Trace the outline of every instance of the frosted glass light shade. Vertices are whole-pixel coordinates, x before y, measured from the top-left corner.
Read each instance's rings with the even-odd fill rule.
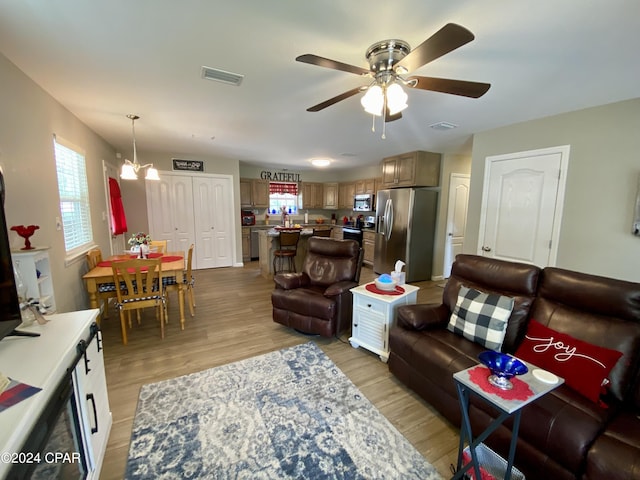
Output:
[[[382,114],[384,103],[384,94],[381,87],[377,85],[373,85],[375,86],[370,87],[362,98],[361,103],[367,113],[378,116]]]
[[[407,102],[408,96],[399,84],[394,83],[387,87],[386,93],[387,97],[387,105],[389,109],[389,114],[394,115],[398,113],[407,108]]]

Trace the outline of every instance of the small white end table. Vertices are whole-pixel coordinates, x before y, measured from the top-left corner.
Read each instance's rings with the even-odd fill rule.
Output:
[[[389,329],[396,321],[396,308],[400,305],[416,304],[419,287],[407,284],[400,286],[405,291],[395,295],[375,293],[367,289],[367,285],[376,285],[372,283],[355,287],[350,290],[353,294],[353,311],[352,336],[348,339],[352,346],[357,349],[361,346],[379,355],[381,360],[386,363],[389,356]]]

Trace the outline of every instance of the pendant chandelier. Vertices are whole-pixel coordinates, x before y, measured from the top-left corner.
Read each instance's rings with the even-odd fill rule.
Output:
[[[137,157],[135,134],[135,120],[139,119],[140,117],[134,114],[128,114],[127,118],[131,119],[132,123],[133,149],[133,162],[125,159],[121,169],[120,178],[127,180],[137,180],[139,170],[147,168],[145,178],[147,180],[160,180],[157,169],[153,168],[153,163],[142,165],[138,162]]]

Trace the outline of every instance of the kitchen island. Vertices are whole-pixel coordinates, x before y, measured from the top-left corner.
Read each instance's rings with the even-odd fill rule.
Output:
[[[261,275],[266,278],[272,278],[274,274],[273,265],[273,260],[274,256],[273,252],[279,248],[279,238],[280,230],[273,228],[271,229],[263,229],[258,232],[259,238],[259,262]],[[303,227],[297,247],[297,253],[295,259],[295,263],[296,271],[301,272],[303,262],[307,252],[307,244],[308,240],[313,234],[313,228],[309,227]]]

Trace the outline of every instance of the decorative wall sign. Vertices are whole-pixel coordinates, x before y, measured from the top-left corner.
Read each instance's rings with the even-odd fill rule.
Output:
[[[270,171],[261,171],[260,178],[264,180],[276,181],[285,182],[301,182],[300,173],[294,173],[283,171],[284,172]]]
[[[204,162],[196,160],[190,160],[172,159],[173,165],[173,171],[181,171],[204,172]]]

